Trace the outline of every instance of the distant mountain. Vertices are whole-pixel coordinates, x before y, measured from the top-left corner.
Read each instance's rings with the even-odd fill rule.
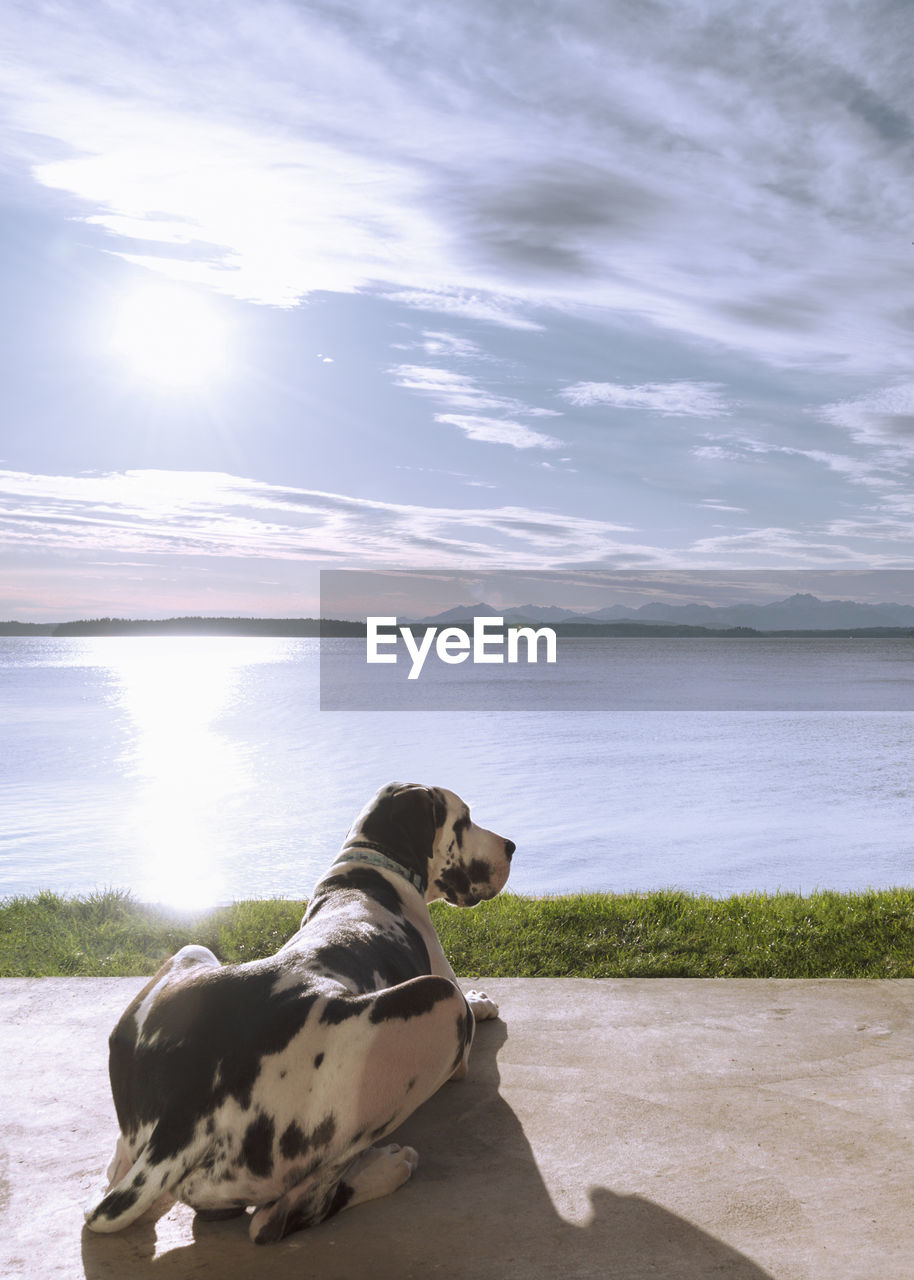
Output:
[[[544,623],[564,621],[580,621],[582,616],[574,611],[553,606],[525,605],[506,608],[496,608],[484,603],[457,606],[433,616],[417,620],[420,625],[447,625],[471,623],[474,617],[503,617],[507,623]]]
[[[636,608],[614,605],[584,613],[549,606],[527,605],[498,609],[484,603],[462,605],[422,620],[422,624],[439,625],[471,622],[474,617],[503,616],[508,623],[609,622],[632,621],[644,623],[702,626],[714,628],[749,627],[759,631],[808,630],[842,630],[861,628],[914,626],[914,606],[891,603],[872,605],[845,600],[824,601],[809,593],[797,593],[784,600],[764,605],[743,604],[730,606],[680,605],[651,602]]]
[[[571,620],[577,620],[580,616],[576,611],[552,606],[539,606],[529,604],[511,608],[504,610],[504,616],[511,621],[518,621],[555,622]]]
[[[808,593],[798,593],[784,600],[764,605],[747,604],[731,606],[675,605],[653,602],[622,614],[614,611],[611,620],[621,620],[624,616],[637,621],[712,626],[748,626],[760,631],[845,629],[857,627],[886,627],[914,625],[914,606],[891,604],[870,605],[849,601],[823,601]],[[595,620],[610,620],[593,614],[588,616]]]
[[[629,620],[637,615],[637,610],[633,610],[629,607],[621,605],[613,605],[581,615],[584,620],[599,622],[612,622],[622,620]]]
[[[500,611],[485,603],[477,602],[478,603],[456,606],[436,615],[415,620],[416,623],[424,625],[446,625],[456,623],[472,622],[473,617],[486,617],[503,616]]]

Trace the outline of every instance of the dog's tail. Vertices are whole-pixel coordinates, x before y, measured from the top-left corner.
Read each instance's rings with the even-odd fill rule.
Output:
[[[150,1166],[147,1156],[148,1146],[146,1146],[123,1176],[99,1196],[94,1194],[85,1208],[86,1225],[95,1232],[106,1233],[117,1232],[133,1223],[158,1200],[160,1196],[179,1180],[177,1173],[169,1163]]]

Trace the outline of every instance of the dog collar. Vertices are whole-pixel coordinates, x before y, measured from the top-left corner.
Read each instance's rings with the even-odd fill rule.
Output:
[[[331,865],[335,865],[345,862],[356,862],[377,866],[396,873],[410,882],[424,895],[427,887],[427,882],[417,873],[412,872],[394,860],[366,846],[356,845],[350,845],[340,853]]]

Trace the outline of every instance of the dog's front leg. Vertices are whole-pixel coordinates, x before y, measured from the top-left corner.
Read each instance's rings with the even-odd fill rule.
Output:
[[[482,992],[472,990],[462,993],[473,1018],[474,1026],[477,1021],[493,1019],[498,1016],[498,1005]],[[466,1044],[461,1060],[449,1079],[453,1081],[464,1079],[468,1072],[469,1060],[473,1037],[469,1037]]]
[[[476,1022],[496,1018],[499,1012],[497,1003],[491,999],[483,992],[473,989],[464,992],[459,981],[438,943],[437,952],[433,959],[433,971],[436,975],[446,977],[457,987],[461,990],[474,1016]],[[434,942],[438,942],[437,935]]]
[[[477,1022],[496,1018],[499,1012],[498,1005],[483,992],[472,990],[463,992]]]

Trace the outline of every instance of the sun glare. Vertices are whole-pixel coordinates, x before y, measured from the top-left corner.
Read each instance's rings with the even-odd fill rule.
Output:
[[[129,758],[140,789],[129,826],[138,833],[144,863],[136,890],[147,900],[190,909],[211,905],[224,894],[220,857],[228,840],[224,825],[231,822],[233,801],[250,783],[244,758],[233,740],[219,732],[218,719],[231,707],[244,671],[244,649],[233,645],[214,645],[201,638],[171,638],[147,643],[132,637],[133,643],[119,648],[111,665],[117,684],[117,702],[129,716],[134,735]]]
[[[162,389],[199,388],[225,376],[229,366],[229,337],[225,321],[217,306],[193,290],[155,283],[137,287],[124,296],[115,307],[111,320],[110,351],[132,375]]]

